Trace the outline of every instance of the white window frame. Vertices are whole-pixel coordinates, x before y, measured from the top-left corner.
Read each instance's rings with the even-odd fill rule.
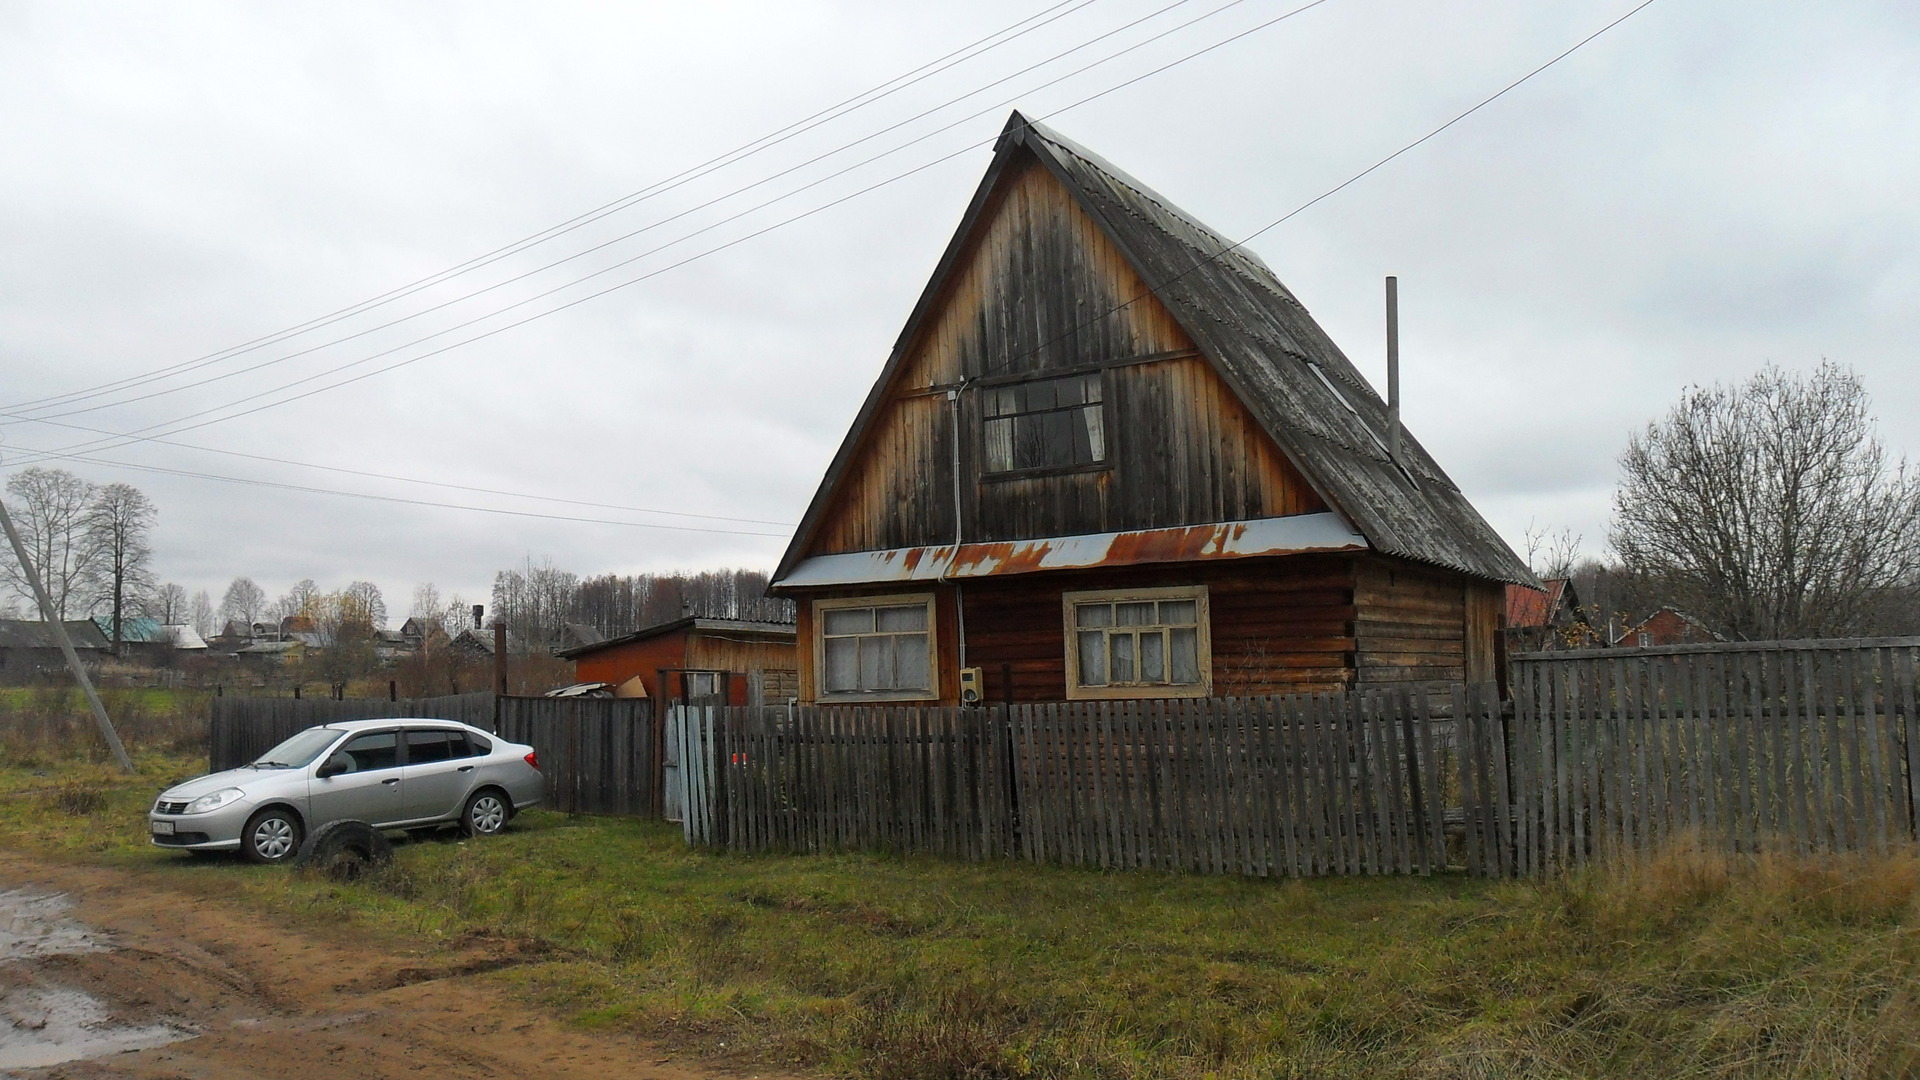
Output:
[[[1209,593],[1205,585],[1065,592],[1061,595],[1066,668],[1066,693],[1069,700],[1172,698],[1203,698],[1212,696],[1213,680],[1211,646]],[[1196,605],[1196,660],[1201,678],[1199,683],[1188,685],[1156,685],[1140,684],[1093,686],[1081,686],[1079,659],[1080,655],[1076,611],[1078,605],[1090,603],[1118,603],[1163,600],[1193,600]]]
[[[813,625],[811,646],[814,665],[815,701],[835,703],[937,701],[940,697],[941,670],[938,643],[939,635],[934,593],[916,593],[872,596],[853,596],[814,600],[812,604]],[[834,610],[906,606],[923,603],[927,612],[927,654],[929,687],[925,692],[913,690],[829,692],[826,687],[827,670],[825,653],[826,629],[825,613]]]

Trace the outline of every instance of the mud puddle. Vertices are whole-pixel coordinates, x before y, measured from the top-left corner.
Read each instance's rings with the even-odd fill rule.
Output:
[[[36,1068],[132,1050],[147,1049],[191,1038],[194,1032],[178,1021],[143,1022],[131,1019],[89,993],[61,984],[57,959],[101,952],[111,948],[103,936],[70,916],[68,899],[62,894],[11,890],[0,892],[0,1076],[14,1076],[13,1070]]]
[[[0,998],[0,1077],[10,1070],[39,1067],[115,1053],[156,1047],[193,1037],[195,1033],[172,1024],[130,1025],[119,1021],[99,1000],[79,991],[57,987],[38,987],[15,990]]]
[[[99,936],[69,915],[70,903],[64,894],[37,893],[24,890],[0,890],[0,963],[55,955],[93,951],[101,947]]]

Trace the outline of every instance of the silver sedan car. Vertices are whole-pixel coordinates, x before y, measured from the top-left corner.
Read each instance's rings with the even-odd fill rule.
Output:
[[[426,719],[382,719],[333,723],[306,729],[281,743],[250,765],[185,781],[162,792],[149,813],[150,838],[158,846],[196,851],[238,850],[250,861],[269,864],[289,860],[299,849],[304,837],[329,822],[356,818],[381,829],[414,829],[457,823],[471,837],[498,833],[512,815],[545,799],[546,785],[534,750],[457,722]]]

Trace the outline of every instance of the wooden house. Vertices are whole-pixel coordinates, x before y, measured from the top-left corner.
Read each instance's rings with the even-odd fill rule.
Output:
[[[555,651],[556,656],[574,661],[576,684],[603,683],[619,689],[637,678],[639,694],[630,689],[615,692],[651,697],[661,706],[686,701],[704,701],[743,705],[751,703],[756,690],[762,703],[785,703],[798,692],[793,624],[688,616],[601,641]]]
[[[0,681],[19,682],[47,676],[60,677],[66,672],[66,663],[53,627],[44,621],[32,620],[0,619]],[[63,621],[69,640],[84,663],[92,666],[111,650],[110,643],[90,619]]]
[[[1267,266],[1094,154],[1015,113],[965,214],[831,464],[773,578],[772,591],[798,600],[800,698],[820,702],[1060,701],[1087,698],[1221,696],[1494,678],[1506,584],[1538,584],[1414,437],[1402,432],[1394,461],[1387,406]]]

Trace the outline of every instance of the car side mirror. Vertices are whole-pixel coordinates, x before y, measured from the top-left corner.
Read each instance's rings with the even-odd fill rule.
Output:
[[[325,762],[316,773],[317,778],[323,779],[351,771],[352,766],[351,759],[343,753],[336,753]]]

